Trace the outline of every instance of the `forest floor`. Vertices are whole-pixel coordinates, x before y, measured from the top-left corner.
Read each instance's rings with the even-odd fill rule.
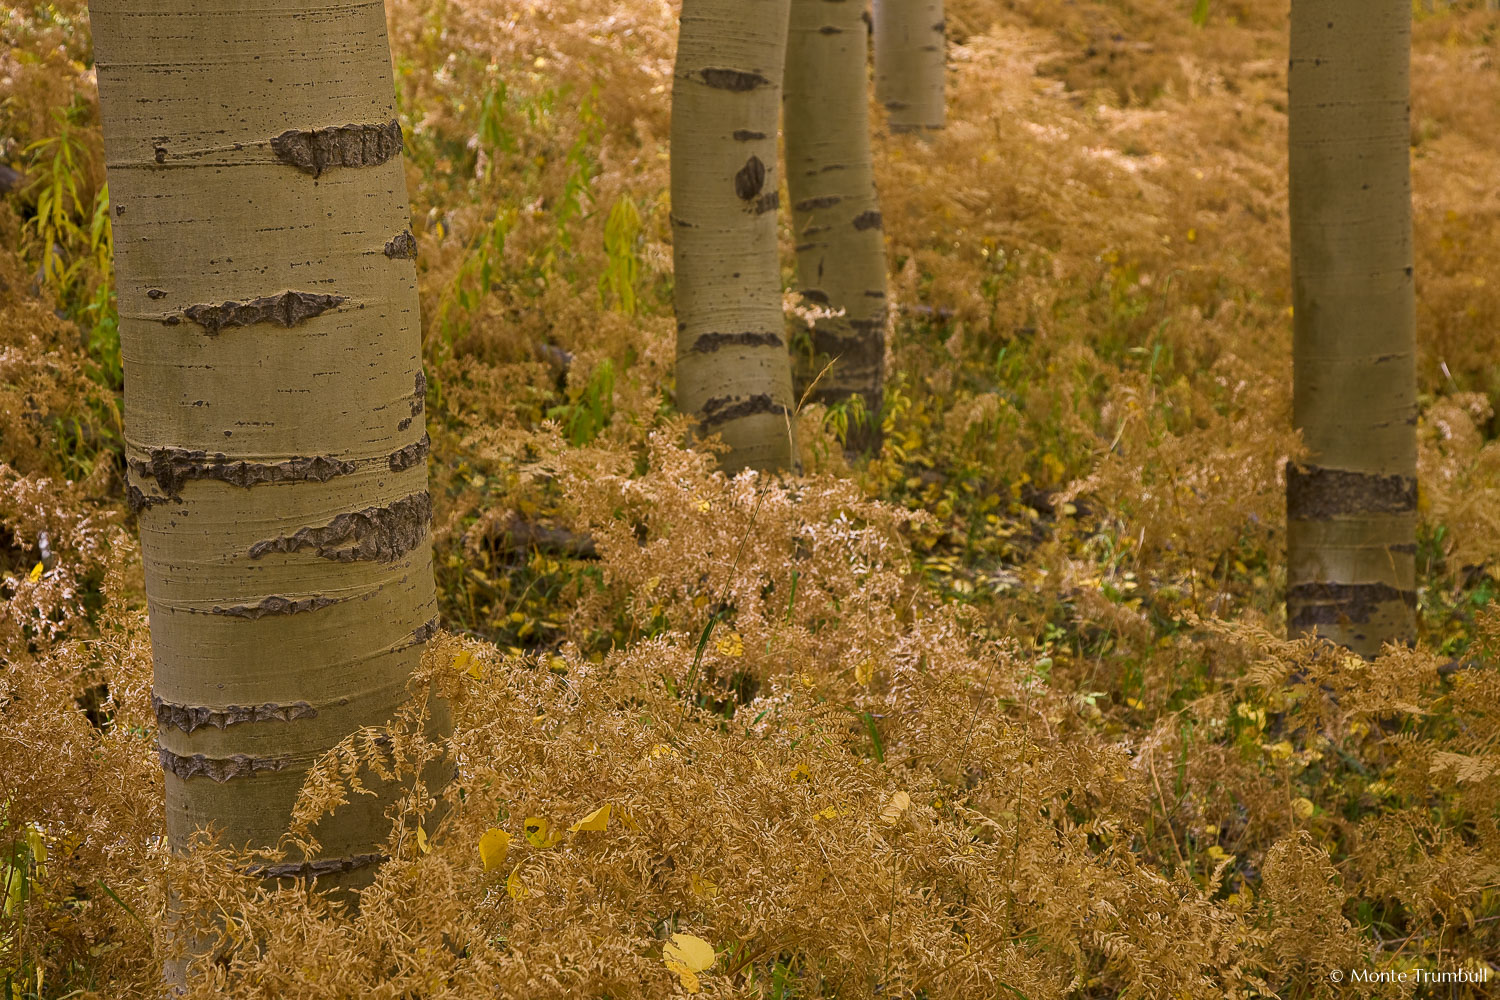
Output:
[[[928,142],[877,135],[876,160],[896,307],[881,454],[849,463],[838,440],[850,414],[811,406],[797,415],[804,476],[724,478],[688,439],[669,392],[674,345],[666,185],[675,5],[574,0],[388,2],[422,289],[436,557],[444,626],[425,663],[454,703],[457,773],[445,812],[414,796],[394,814],[388,862],[356,917],[296,888],[267,893],[221,851],[176,858],[164,851],[140,556],[124,490],[107,204],[85,7],[70,1],[10,6],[0,18],[0,157],[26,178],[0,200],[0,770],[1,974],[14,998],[154,995],[168,886],[222,941],[194,997],[612,996],[1163,998],[1372,995],[1347,981],[1361,973],[1406,973],[1381,996],[1485,996],[1484,987],[1423,985],[1422,973],[1495,973],[1500,937],[1500,517],[1500,287],[1487,266],[1500,257],[1500,16],[1472,3],[1417,16],[1413,103],[1421,443],[1420,644],[1368,662],[1283,636],[1284,463],[1300,454],[1290,424],[1290,320],[1285,173],[1287,0],[948,0],[950,126]],[[345,790],[335,761],[306,789],[306,822]]]

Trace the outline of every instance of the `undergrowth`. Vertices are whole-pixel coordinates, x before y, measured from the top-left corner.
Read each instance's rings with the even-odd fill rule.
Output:
[[[670,394],[673,352],[666,143],[675,9],[580,0],[388,4],[421,278],[438,577],[445,625],[424,666],[453,704],[453,744],[427,747],[414,718],[352,740],[308,781],[294,837],[349,794],[350,775],[451,755],[456,779],[398,804],[380,878],[355,916],[300,888],[264,889],[212,843],[183,858],[164,849],[141,564],[122,491],[119,352],[111,287],[109,222],[85,6],[69,1],[8,7],[0,26],[0,157],[23,177],[0,203],[0,782],[0,978],[16,1000],[154,995],[167,951],[168,889],[217,941],[190,992],[201,997],[747,996],[762,997],[1333,997],[1330,970],[1477,970],[1500,953],[1500,609],[1499,286],[1485,277],[1500,248],[1495,127],[1498,14],[1482,3],[1417,5],[1413,81],[1421,397],[1421,642],[1368,663],[1283,634],[1284,461],[1299,454],[1291,417],[1285,202],[1285,0],[949,0],[951,127],[928,143],[876,138],[895,312],[882,453],[850,463],[838,441],[852,414],[813,407],[798,415],[805,476],[724,478],[687,439]],[[686,962],[677,934],[709,942],[712,963]]]

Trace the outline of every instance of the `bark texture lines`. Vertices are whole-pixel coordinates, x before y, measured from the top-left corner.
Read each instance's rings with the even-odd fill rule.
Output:
[[[788,0],[686,0],[683,8],[672,96],[671,147],[671,192],[677,320],[677,406],[700,417],[704,434],[719,433],[731,451],[722,460],[727,471],[788,469],[795,461],[787,420],[793,404],[789,357],[785,347],[777,241],[777,128],[787,29]]]
[[[846,443],[854,451],[878,449],[883,391],[886,318],[886,267],[884,241],[871,157],[866,67],[868,46],[861,3],[792,0],[784,88],[784,118],[787,179],[796,246],[798,286],[804,298],[843,313],[816,320],[811,332],[811,352],[798,352],[793,372],[798,399],[830,361],[834,366],[816,382],[812,399],[832,405],[859,396],[866,416],[862,424],[851,423]]]
[[[942,129],[945,123],[946,34],[942,0],[873,0],[874,61],[876,78],[876,97],[888,112],[888,125],[892,133]]]
[[[1413,248],[1409,156],[1410,9],[1404,0],[1299,0],[1292,8],[1289,89],[1290,212],[1294,316],[1294,421],[1310,451],[1307,464],[1287,467],[1289,633],[1323,635],[1364,656],[1375,655],[1383,642],[1408,642],[1414,637],[1416,481]]]
[[[156,675],[155,694],[170,840],[182,846],[196,829],[212,823],[234,845],[272,846],[284,830],[307,765],[350,733],[389,720],[399,708],[437,613],[432,577],[416,276],[382,0],[277,0],[251,7],[176,0],[94,0],[91,9],[115,225],[129,493],[139,516]],[[348,865],[350,858],[374,858],[392,788],[321,821],[315,832],[327,857],[289,859],[334,887],[356,888],[373,878],[374,864]]]

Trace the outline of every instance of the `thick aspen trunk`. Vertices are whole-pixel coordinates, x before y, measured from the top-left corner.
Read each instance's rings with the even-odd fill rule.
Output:
[[[169,839],[180,848],[199,827],[212,826],[232,845],[273,846],[284,831],[306,767],[352,731],[391,719],[437,621],[430,548],[424,400],[414,256],[382,0],[271,0],[253,7],[196,0],[93,0],[91,8],[116,238],[130,500],[139,514],[155,669],[155,698]],[[315,828],[323,853],[265,871],[277,877],[318,876],[323,888],[354,889],[371,881],[388,826],[389,795],[360,797]]]
[[[698,416],[703,435],[721,434],[730,449],[722,463],[726,471],[786,469],[796,461],[788,423],[793,405],[788,347],[785,343],[777,239],[777,127],[788,21],[788,0],[684,0],[672,97],[671,148],[671,191],[677,325],[677,403],[680,410]]]
[[[1311,453],[1307,466],[1288,468],[1288,613],[1290,634],[1321,634],[1364,656],[1374,655],[1382,643],[1411,641],[1414,632],[1416,477],[1413,248],[1409,156],[1409,76],[1411,11],[1405,0],[1296,0],[1292,7],[1289,90],[1291,247],[1294,290],[1294,421]]]
[[[945,27],[943,0],[873,0],[874,61],[877,99],[888,112],[888,125],[893,133],[942,129],[945,123],[945,105],[944,80],[946,64]]]
[[[783,101],[788,192],[792,203],[799,286],[802,298],[844,314],[817,320],[812,331],[813,356],[799,355],[795,374],[798,397],[830,360],[835,364],[816,384],[813,399],[835,404],[858,395],[863,402],[864,424],[850,427],[846,444],[856,452],[879,447],[887,303],[886,267],[882,225],[871,160],[866,66],[869,39],[863,19],[863,5],[847,0],[792,0]]]

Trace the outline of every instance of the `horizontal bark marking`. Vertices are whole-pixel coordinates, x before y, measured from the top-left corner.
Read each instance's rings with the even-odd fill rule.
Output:
[[[308,861],[271,864],[254,864],[247,867],[247,873],[254,877],[265,879],[309,879],[352,871],[368,866],[380,864],[389,859],[386,855],[374,853]]]
[[[387,459],[390,470],[394,472],[399,472],[425,461],[430,449],[430,437],[425,433],[419,440],[392,453]]]
[[[874,210],[868,210],[861,213],[854,218],[852,224],[855,229],[861,231],[883,228],[883,218],[881,212]]]
[[[258,297],[244,302],[232,301],[216,304],[196,304],[183,309],[183,317],[203,327],[207,334],[213,337],[226,328],[268,323],[290,328],[332,309],[348,300],[345,296],[289,290],[275,295]]]
[[[398,234],[386,243],[383,250],[384,255],[391,259],[414,260],[417,256],[417,243],[412,232],[408,229]]]
[[[843,29],[836,26],[826,25],[818,29],[821,35],[833,35],[843,33]]]
[[[127,503],[132,513],[138,515],[148,509],[168,502],[172,498],[146,493],[134,485],[129,485],[127,489]]]
[[[230,725],[271,721],[290,722],[316,717],[319,713],[312,705],[304,701],[287,704],[265,703],[257,705],[230,705],[220,708],[181,705],[167,702],[153,694],[152,701],[158,728],[177,728],[187,734],[209,725],[221,730]]]
[[[713,426],[733,420],[764,413],[775,413],[789,415],[787,408],[775,402],[769,394],[756,394],[747,398],[733,397],[718,397],[709,399],[703,406],[700,421],[705,426]]]
[[[158,748],[161,767],[184,781],[196,777],[207,777],[220,784],[238,778],[250,777],[259,772],[278,771],[286,766],[287,761],[280,758],[261,758],[243,754],[236,754],[226,758],[211,758],[200,754],[181,756],[163,748]]]
[[[759,197],[756,201],[753,210],[755,215],[760,215],[770,211],[775,211],[779,206],[779,192],[773,191]]]
[[[723,68],[704,68],[699,74],[702,81],[710,87],[735,92],[747,92],[763,86],[770,86],[772,81],[759,73]]]
[[[1290,614],[1289,621],[1293,626],[1317,625],[1356,624],[1368,622],[1379,607],[1398,602],[1413,610],[1417,604],[1415,591],[1401,590],[1384,583],[1364,584],[1343,584],[1327,582],[1297,584],[1287,589],[1287,601]]]
[[[400,499],[386,507],[373,506],[362,510],[338,515],[325,525],[304,527],[292,535],[256,542],[249,550],[249,558],[256,559],[273,552],[291,553],[311,548],[317,556],[337,562],[369,561],[386,562],[394,561],[415,548],[427,538],[432,512],[431,496],[425,490]]]
[[[399,121],[392,119],[384,123],[354,124],[311,130],[289,130],[271,139],[271,148],[277,159],[315,177],[319,177],[325,169],[336,166],[347,167],[373,166],[385,163],[402,152],[404,143]]]
[[[751,155],[747,160],[745,164],[734,176],[734,187],[737,195],[740,199],[748,201],[756,197],[762,190],[767,174],[765,166],[758,156]]]
[[[843,200],[843,196],[827,195],[802,200],[794,203],[793,207],[796,211],[803,212],[828,208],[838,204]]]
[[[212,614],[257,620],[268,615],[289,615],[317,610],[340,603],[339,599],[316,596],[294,600],[272,595],[252,605],[214,606],[211,610]]]
[[[733,139],[740,142],[762,140],[767,138],[767,134],[763,132],[744,129],[737,129],[732,134]]]
[[[1300,467],[1290,461],[1287,466],[1287,511],[1290,520],[1325,520],[1341,515],[1414,513],[1417,505],[1417,481],[1414,477],[1375,474],[1315,466]]]
[[[799,292],[800,296],[808,301],[822,305],[826,305],[830,304],[830,298],[827,292],[819,289],[804,289]]]
[[[310,481],[325,482],[338,476],[353,473],[356,469],[355,463],[324,456],[297,456],[280,463],[260,463],[230,459],[224,454],[173,448],[158,448],[151,451],[149,461],[130,460],[130,468],[140,476],[154,479],[168,498],[176,498],[187,481],[198,479],[217,480],[245,488],[264,483]],[[162,498],[147,498],[160,503]]]
[[[939,32],[945,31],[946,25],[946,21],[944,20],[936,23],[931,26],[931,30]]]
[[[759,346],[779,348],[784,347],[784,342],[779,334],[767,332],[747,332],[733,333],[707,333],[700,336],[695,340],[690,350],[699,353],[711,353],[728,346]]]

